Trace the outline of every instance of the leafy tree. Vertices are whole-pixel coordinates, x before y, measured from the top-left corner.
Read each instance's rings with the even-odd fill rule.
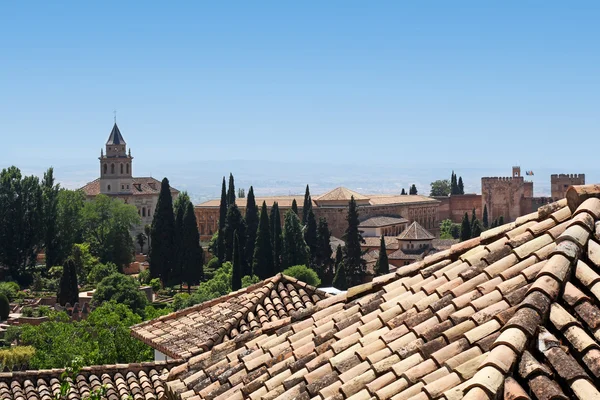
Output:
[[[0,294],[6,295],[5,296],[9,299],[7,300],[12,301],[16,298],[17,294],[20,290],[20,286],[15,282],[0,282]]]
[[[87,277],[87,282],[89,283],[96,284],[102,281],[106,277],[118,272],[118,269],[116,265],[112,263],[103,264],[99,263],[94,265],[90,271]]]
[[[273,260],[275,271],[281,271],[282,253],[283,244],[282,241],[282,230],[281,217],[278,204],[277,202],[274,202],[272,208],[271,206],[270,219],[271,227],[270,231],[271,235],[271,240],[273,252]]]
[[[139,289],[137,282],[132,278],[119,273],[115,273],[105,278],[99,283],[93,296],[93,302],[97,305],[110,301],[114,301],[119,304],[123,304],[130,308],[134,313],[142,314],[147,304],[147,299]]]
[[[243,261],[243,270],[242,272],[244,276],[248,275],[252,275],[252,269],[254,250],[259,222],[259,211],[255,201],[254,191],[252,186],[250,186],[247,199],[245,218],[246,228],[246,242],[244,248],[245,258]]]
[[[260,278],[257,277],[259,276],[253,275],[247,275],[242,278],[242,288],[245,288],[252,285],[257,283],[260,282]]]
[[[232,274],[231,286],[233,291],[241,289],[242,285],[242,270],[240,248],[239,243],[239,239],[236,231],[234,234],[233,259]]]
[[[230,172],[229,179],[227,195],[227,206],[229,207],[234,204],[235,204],[236,196],[235,191],[234,178],[232,174]]]
[[[307,184],[304,197],[303,208],[302,220],[302,224],[305,225],[307,224],[308,215],[311,210],[312,212],[312,201],[309,188],[309,185]]]
[[[266,203],[263,201],[259,219],[259,224],[256,236],[253,258],[253,274],[257,275],[260,279],[265,279],[276,274],[273,259],[273,251],[271,241],[270,227],[268,213]]]
[[[121,268],[129,265],[133,260],[133,255],[135,252],[135,247],[129,229],[125,226],[121,225],[117,225],[113,231],[111,236],[112,248],[112,253],[110,259],[106,260],[106,262],[112,262]]]
[[[197,291],[190,296],[186,301],[181,304],[182,308],[188,307],[222,296],[231,292],[232,268],[232,264],[229,262],[225,262],[216,270],[213,278],[205,282],[200,283]]]
[[[321,282],[316,272],[305,265],[296,265],[288,268],[283,271],[283,275],[293,277],[299,280],[315,287],[320,286]]]
[[[243,258],[244,251],[243,244],[245,244],[246,238],[246,227],[244,219],[236,203],[232,203],[228,209],[225,230],[225,250],[226,248],[225,259],[232,262],[233,258],[234,234],[236,231],[241,241],[240,244],[240,254]]]
[[[150,280],[149,284],[151,287],[153,292],[156,293],[161,289],[161,283],[159,278],[154,278]]]
[[[460,224],[453,223],[449,218],[441,222],[440,229],[440,239],[458,239],[460,236]]]
[[[9,316],[10,312],[10,306],[9,301],[6,295],[4,294],[0,294],[0,320],[3,321],[7,320]]]
[[[331,237],[331,233],[328,227],[328,224],[325,218],[319,218],[319,223],[317,229],[317,237],[315,251],[313,255],[314,265],[323,285],[327,286],[331,285],[333,277],[333,268],[332,251],[330,241]]]
[[[44,175],[42,182],[43,214],[44,244],[46,261],[47,265],[58,265],[63,261],[59,259],[59,249],[57,239],[58,199],[59,185],[54,183],[53,168],[49,168]]]
[[[144,246],[146,242],[146,236],[143,232],[139,232],[136,236],[137,243],[139,244],[140,248],[140,253],[144,254],[143,253]]]
[[[223,177],[222,184],[221,196],[219,214],[219,226],[217,240],[217,246],[216,244],[217,251],[216,255],[221,263],[225,262],[225,232],[224,234],[227,217],[228,204],[227,203],[227,195],[226,188],[225,177]]]
[[[459,177],[458,184],[458,194],[463,195],[464,195],[464,187],[462,177]]]
[[[407,195],[407,194],[404,188],[402,188],[401,195]]]
[[[485,206],[484,204],[483,217],[482,216],[483,227],[484,229],[488,229],[489,227],[488,212],[487,207],[487,203]]]
[[[307,217],[307,221],[304,227],[304,239],[309,250],[309,254],[310,266],[314,267],[315,263],[315,259],[317,250],[317,225],[314,213],[310,210]]]
[[[299,213],[298,206],[296,200],[297,199],[293,199],[291,207],[291,209],[298,217]]]
[[[463,241],[467,240],[471,238],[471,225],[469,221],[468,213],[465,212],[465,213],[462,220],[461,227],[460,240]]]
[[[417,189],[415,184],[412,184],[410,188],[409,193],[411,195],[417,195],[418,193]]]
[[[47,257],[46,262],[46,266],[62,265],[69,256],[74,244],[83,242],[83,209],[85,202],[85,196],[82,190],[75,191],[71,190],[61,189],[58,194],[57,199],[57,215],[55,240],[56,250],[56,258],[53,264]]]
[[[389,273],[389,264],[384,237],[382,234],[380,242],[379,256],[374,268],[375,276],[383,275]]]
[[[283,268],[287,268],[296,265],[306,265],[309,260],[309,255],[308,248],[304,239],[298,216],[292,209],[285,213],[283,239],[282,264]]]
[[[63,271],[57,296],[58,303],[64,306],[65,304],[69,303],[72,305],[79,300],[78,284],[76,267],[74,261],[69,258],[63,267]]]
[[[181,279],[186,282],[188,287],[188,293],[191,292],[191,286],[200,282],[203,277],[203,261],[204,256],[202,248],[200,244],[200,238],[193,206],[191,202],[187,202],[187,208],[184,214],[182,229],[181,258]]]
[[[354,197],[352,195],[349,205],[347,217],[348,226],[342,238],[345,242],[344,253],[344,272],[349,285],[353,286],[361,283],[366,273],[366,261],[362,258],[363,252],[360,245],[365,242],[359,229],[359,215]]]
[[[151,239],[152,245],[150,253],[150,269],[152,278],[160,278],[163,285],[168,284],[175,257],[175,245],[173,241],[175,234],[175,222],[173,210],[173,202],[168,179],[164,178],[161,184],[161,188],[151,227]]]
[[[451,189],[450,182],[447,180],[437,180],[431,183],[431,189],[430,196],[447,196],[451,193]]]
[[[91,254],[90,249],[89,243],[82,243],[73,245],[69,259],[70,258],[74,263],[75,267],[78,277],[79,281],[84,281],[93,267],[101,262],[98,258]]]

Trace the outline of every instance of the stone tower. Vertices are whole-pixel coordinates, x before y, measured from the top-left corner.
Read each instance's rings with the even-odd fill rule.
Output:
[[[551,174],[551,197],[556,200],[564,198],[567,190],[569,186],[574,185],[585,185],[585,174]]]
[[[132,170],[132,163],[133,157],[127,151],[126,143],[115,121],[115,123],[105,146],[105,153],[101,150],[100,163],[100,193],[110,195],[128,195],[132,194],[133,187]]]

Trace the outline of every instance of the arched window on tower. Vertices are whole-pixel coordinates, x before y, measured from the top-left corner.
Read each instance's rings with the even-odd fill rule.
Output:
[[[129,165],[127,162],[126,167],[126,173],[129,174]]]
[[[114,174],[115,172],[115,165],[113,164],[111,164],[111,174]]]
[[[146,208],[144,207],[142,207],[142,217],[145,217],[146,215]]]
[[[120,172],[122,175],[124,171],[123,164],[120,164]]]
[[[105,174],[107,173],[107,169],[108,169],[106,162],[103,166],[103,173]]]

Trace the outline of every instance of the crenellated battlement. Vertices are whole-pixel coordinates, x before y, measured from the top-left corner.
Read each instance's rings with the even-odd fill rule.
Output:
[[[551,175],[551,179],[585,179],[585,174],[581,173],[583,174],[553,174]]]
[[[522,177],[482,177],[482,182],[487,181],[493,182],[494,181],[522,181],[525,179]]]

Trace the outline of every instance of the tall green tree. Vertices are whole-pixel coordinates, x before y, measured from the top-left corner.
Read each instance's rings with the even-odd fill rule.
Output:
[[[409,193],[411,195],[417,195],[418,193],[417,189],[415,184],[412,184],[410,188]]]
[[[479,222],[477,217],[475,208],[472,209],[471,224],[471,232],[472,238],[474,233],[474,231],[473,233],[474,227]]]
[[[273,260],[275,271],[282,271],[281,265],[282,249],[283,246],[282,241],[282,230],[281,217],[278,204],[276,201],[271,208],[270,220],[271,226],[271,237],[273,253]]]
[[[243,217],[236,203],[232,203],[228,208],[225,229],[225,257],[226,261],[232,261],[233,259],[234,233],[237,232],[240,242],[239,250],[242,255],[244,251],[243,244],[245,244],[246,238],[246,225]]]
[[[234,179],[233,175],[230,173],[228,186],[227,197],[227,205],[228,207],[235,203],[236,197]]]
[[[316,256],[318,240],[317,235],[317,224],[315,216],[311,209],[307,217],[307,221],[304,227],[304,239],[309,249],[311,269],[315,267],[314,262]]]
[[[284,221],[283,238],[282,261],[282,270],[295,265],[308,265],[309,257],[308,247],[304,239],[299,219],[296,213],[292,210],[288,210],[285,215]]]
[[[276,275],[273,259],[272,239],[271,237],[269,219],[266,203],[263,201],[259,219],[259,224],[256,236],[253,258],[253,274],[258,276],[261,280]]]
[[[504,217],[502,216],[501,215],[498,219],[498,226],[504,225]]]
[[[252,186],[250,186],[247,198],[245,218],[246,226],[246,242],[244,248],[245,258],[243,261],[243,265],[242,272],[243,276],[252,275],[252,263],[259,222],[259,211],[255,201],[254,191]]]
[[[452,171],[451,180],[450,185],[451,183],[451,194],[454,195],[458,194],[458,190],[457,177],[454,171]]]
[[[462,220],[461,227],[460,240],[463,241],[467,240],[471,238],[471,225],[469,221],[468,213],[465,212],[465,213]]]
[[[181,288],[183,281],[183,241],[184,243],[183,232],[184,217],[188,204],[192,204],[187,192],[183,191],[179,195],[175,200],[173,205],[175,218],[175,235],[173,240],[175,249],[175,258],[173,261],[173,266],[169,284],[179,284]]]
[[[376,276],[383,275],[389,273],[389,265],[384,236],[382,234],[380,241],[379,257],[375,265],[374,270]]]
[[[404,188],[402,188],[401,195],[406,195],[407,194]]]
[[[362,283],[364,277],[366,273],[366,261],[362,258],[363,252],[360,245],[365,242],[359,229],[359,215],[355,199],[352,195],[349,205],[347,217],[347,228],[342,238],[345,242],[344,253],[344,262],[346,278],[350,287]]]
[[[431,183],[431,187],[430,196],[448,196],[451,192],[450,182],[447,180],[438,180]]]
[[[59,265],[59,246],[57,236],[58,202],[58,197],[60,186],[54,182],[53,168],[49,168],[44,174],[42,182],[44,238],[44,242],[46,263],[49,266]]]
[[[188,293],[191,293],[191,286],[199,283],[203,277],[203,259],[204,257],[202,248],[200,244],[200,239],[193,204],[188,200],[183,219],[180,251],[181,253],[181,280],[187,284],[188,288]]]
[[[168,179],[164,178],[161,184],[161,188],[151,227],[151,239],[152,247],[150,253],[150,273],[153,278],[160,278],[163,286],[169,282],[170,275],[173,268],[173,261],[175,258],[175,245],[173,241],[175,234],[175,220],[173,210],[173,202]]]
[[[309,188],[309,187],[308,183],[306,186],[303,205],[302,220],[302,225],[306,225],[308,217],[309,212],[312,211],[312,201]]]
[[[489,224],[487,204],[485,205],[484,206],[483,214],[482,218],[483,226],[484,229],[488,229],[489,228]]]
[[[291,207],[291,210],[297,215],[299,215],[298,205],[297,204],[296,199],[293,199]]]
[[[222,184],[221,196],[219,214],[219,221],[217,241],[217,257],[221,263],[225,262],[225,255],[226,251],[225,242],[225,234],[224,232],[226,223],[228,207],[226,187],[225,177],[223,177]]]
[[[346,272],[346,269],[343,258],[343,249],[339,244],[336,251],[335,271],[336,269],[335,275],[333,279],[333,283],[332,283],[334,287],[340,290],[347,290],[351,285],[349,284]]]
[[[331,233],[328,227],[328,224],[325,218],[319,218],[319,221],[317,229],[317,238],[315,252],[313,259],[314,259],[315,268],[323,286],[329,286],[332,284],[333,274],[333,268],[332,251],[330,242],[331,238]]]
[[[464,186],[462,178],[463,177],[459,177],[458,184],[458,194],[463,195],[464,195]]]
[[[46,265],[49,267],[57,265],[63,265],[69,256],[74,244],[83,242],[83,209],[85,202],[85,195],[81,190],[73,191],[74,190],[61,189],[58,194],[57,203],[57,216],[55,236],[56,254],[56,258],[54,262],[46,258]]]
[[[63,272],[60,281],[57,296],[57,302],[63,306],[68,303],[72,305],[78,301],[79,297],[78,286],[77,273],[74,261],[69,258],[63,267]]]
[[[472,224],[471,227],[471,234],[472,238],[475,238],[480,236],[482,232],[482,226],[480,221],[476,219],[475,219]]]
[[[242,285],[242,264],[238,237],[237,230],[234,234],[233,259],[233,263],[231,283],[232,290],[235,291],[241,289]]]

